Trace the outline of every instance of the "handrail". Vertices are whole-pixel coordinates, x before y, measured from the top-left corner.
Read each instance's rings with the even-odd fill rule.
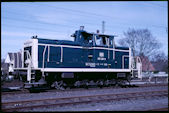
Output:
[[[28,60],[28,55],[32,63],[32,59],[30,54],[28,50],[24,50],[24,52],[28,53],[27,54],[26,53],[27,57]]]
[[[43,72],[42,70],[42,75],[44,78],[44,64],[45,60],[44,62],[45,58],[44,59],[46,51],[47,46],[45,44],[45,47],[43,53],[43,61],[42,68]]]
[[[31,56],[28,50],[24,50],[25,53],[26,51],[27,60],[24,62],[28,64],[27,71],[27,82],[28,80],[30,84],[31,82],[31,71],[32,61]],[[28,57],[29,55],[29,59]]]
[[[137,70],[138,72],[138,78],[140,74],[141,76],[142,72],[142,64],[141,60],[139,56],[134,56],[136,57],[132,57],[132,61],[131,64],[132,62],[131,66],[132,76],[134,74],[134,70]]]

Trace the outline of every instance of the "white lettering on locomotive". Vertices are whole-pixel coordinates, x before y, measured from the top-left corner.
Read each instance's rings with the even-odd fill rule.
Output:
[[[97,60],[106,60],[106,58],[104,58],[104,52],[99,52],[99,58],[98,56]]]
[[[99,57],[104,57],[104,53],[103,52],[99,52]]]
[[[104,58],[98,57],[97,60],[106,60],[106,58]]]
[[[95,67],[97,65],[94,63],[90,63],[86,62],[85,64],[86,66]]]

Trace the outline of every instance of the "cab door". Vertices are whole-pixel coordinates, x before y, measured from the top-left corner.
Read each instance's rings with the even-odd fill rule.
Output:
[[[121,67],[124,69],[128,69],[129,67],[129,56],[123,56],[122,63],[123,66]]]
[[[96,67],[101,68],[107,68],[108,66],[108,54],[111,54],[109,53],[108,53],[108,49],[107,42],[106,38],[102,36],[100,36],[96,34],[94,37],[95,41],[94,48],[93,50],[95,58],[94,57],[95,61]],[[103,39],[104,38],[106,39]]]
[[[82,58],[83,62],[86,68],[87,67],[95,67],[95,63],[93,62],[95,62],[94,57],[93,42],[94,42],[93,37],[92,35],[87,37],[88,40],[85,40],[83,44],[82,53],[83,51]]]
[[[115,50],[115,46],[114,37],[112,36],[110,37],[108,37],[108,62],[107,60],[108,64],[108,68],[115,68],[116,66],[116,59],[115,54],[116,56]]]

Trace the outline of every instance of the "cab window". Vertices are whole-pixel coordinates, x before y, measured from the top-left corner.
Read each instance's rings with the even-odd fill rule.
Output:
[[[84,43],[86,44],[90,44],[91,45],[93,43],[92,36],[84,36]]]
[[[114,47],[115,45],[114,39],[110,38],[109,39],[109,46]]]
[[[107,37],[96,36],[95,41],[96,39],[96,45],[99,46],[104,46],[108,45],[107,42]]]
[[[101,37],[97,36],[96,37],[96,45],[101,46],[103,45],[103,42]]]

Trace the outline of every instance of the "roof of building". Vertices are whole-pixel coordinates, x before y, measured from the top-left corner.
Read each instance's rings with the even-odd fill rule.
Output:
[[[155,69],[151,62],[149,61],[148,57],[144,56],[140,56],[140,58],[142,62],[142,71],[155,71]]]
[[[7,55],[6,60],[5,58],[5,63],[14,63],[14,67],[16,68],[17,67],[21,67],[21,53],[20,52],[14,53],[9,52]]]

